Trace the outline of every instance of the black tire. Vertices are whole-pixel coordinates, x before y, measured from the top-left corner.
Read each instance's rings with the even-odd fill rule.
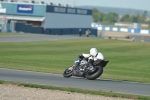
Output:
[[[103,67],[99,66],[95,66],[95,70],[92,72],[88,72],[86,76],[87,79],[91,80],[95,80],[97,78],[102,75],[103,71]]]
[[[72,76],[72,71],[68,70],[68,68],[64,71],[63,76],[66,78],[68,78]],[[70,67],[69,66],[69,68],[70,68]]]

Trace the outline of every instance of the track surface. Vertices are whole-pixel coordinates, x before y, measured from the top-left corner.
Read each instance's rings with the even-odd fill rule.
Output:
[[[150,96],[150,84],[145,84],[130,82],[124,81],[106,80],[101,79],[93,80],[88,80],[84,78],[70,77],[72,78],[65,78],[61,75],[52,74],[44,73],[31,72],[27,71],[22,71],[7,69],[0,68],[0,80],[16,81],[30,83],[41,84],[57,86],[61,86],[78,88],[94,90],[100,90],[116,92],[122,93],[142,95],[146,95]],[[34,35],[9,36],[0,36],[0,42],[22,42],[37,41],[41,41],[46,40],[50,41],[64,39],[85,38],[84,37],[72,36],[64,36],[48,35],[32,34]],[[138,40],[139,39],[141,39],[141,37],[139,38],[139,36],[134,36],[134,38]],[[146,37],[146,41],[150,41],[150,37]]]
[[[52,74],[37,72],[24,71],[18,70],[6,69],[0,68],[0,80],[15,81],[28,83],[41,84],[46,85],[50,85],[64,87],[69,87],[85,89],[96,90],[110,91],[119,93],[132,94],[146,95],[150,96],[150,84],[133,83],[131,82],[124,81],[106,80],[101,79],[93,80],[88,80],[84,78],[71,77],[69,78],[64,78],[63,75],[53,74]]]
[[[39,41],[46,41],[44,40],[51,41],[59,40],[68,39],[83,38],[85,37],[71,36],[57,35],[50,35],[36,34],[22,34],[24,35],[20,35],[16,36],[17,35],[13,36],[0,36],[0,42],[24,42]]]
[[[150,34],[138,34],[123,32],[119,32],[109,31],[105,31],[105,36],[108,37],[109,36],[114,37],[116,37],[120,38],[118,37],[122,38],[120,37],[124,38],[128,36],[130,38],[128,39],[132,39],[135,38],[133,39],[138,40],[142,42],[150,42]]]
[[[66,39],[70,39],[83,38],[87,38],[85,37],[86,36],[78,37],[78,35],[73,35],[75,36],[69,35],[71,36],[67,35],[53,35],[37,34],[22,34],[24,35],[12,36],[0,36],[0,42],[24,42],[39,41],[43,41],[47,40],[48,41],[52,41]],[[140,35],[126,34],[124,35],[123,33],[122,37],[123,35],[125,36],[129,36],[130,39],[134,38],[136,40],[140,40],[146,42],[150,42],[150,35]],[[122,33],[117,34],[119,33],[118,32],[114,33],[111,34],[109,33],[105,35],[108,36],[120,37],[121,36],[120,34]]]

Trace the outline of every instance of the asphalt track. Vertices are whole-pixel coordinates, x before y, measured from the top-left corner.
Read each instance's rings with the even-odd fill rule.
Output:
[[[143,42],[150,42],[150,35],[129,35],[130,40],[131,39],[134,38],[135,40],[139,40]]]
[[[0,36],[0,42],[24,42],[39,41],[53,41],[67,39],[68,39],[83,38],[85,37],[72,36],[70,35],[71,36],[67,35],[69,36],[65,35],[67,36],[61,35],[47,35],[43,34],[45,35],[41,34],[21,34],[23,35],[19,35],[15,36],[17,35],[13,36]]]
[[[110,91],[118,93],[132,94],[139,95],[143,95],[150,96],[150,84],[146,84],[136,83],[124,81],[106,80],[102,79],[92,80],[88,80],[85,78],[69,77],[71,78],[64,78],[63,75],[53,74],[44,73],[40,72],[36,72],[26,71],[16,70],[0,68],[0,80],[13,81],[29,83],[39,84],[44,85],[49,85],[63,87],[68,87],[77,88],[93,90],[102,90],[108,92]]]
[[[61,75],[52,74],[46,73],[35,72],[16,70],[0,68],[0,80],[14,81],[30,83],[39,84],[50,85],[64,87],[69,87],[85,89],[96,90],[110,91],[120,93],[130,94],[143,95],[150,96],[150,84],[145,84],[133,82],[122,81],[108,80],[102,79],[92,80],[88,80],[84,78],[70,77],[72,78],[65,78]],[[85,37],[71,36],[66,36],[48,35],[35,34],[33,35],[28,35],[10,36],[0,36],[0,42],[21,42],[40,41],[46,41],[44,40],[51,41],[65,39],[72,39],[79,38],[83,38]],[[150,38],[148,38],[147,41],[150,41]],[[138,38],[140,36],[137,36],[137,40]],[[136,36],[133,37],[136,39]]]

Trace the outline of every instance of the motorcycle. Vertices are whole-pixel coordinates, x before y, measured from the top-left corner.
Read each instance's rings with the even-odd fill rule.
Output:
[[[95,68],[91,71],[90,67],[88,63],[88,59],[82,59],[82,60],[79,58],[78,57],[75,61],[75,64],[74,65],[69,67],[64,71],[63,76],[66,78],[68,78],[72,76],[81,77],[82,77],[86,78],[90,80],[94,80],[101,76],[103,72],[103,68],[106,66],[109,61],[107,60],[97,60],[93,62],[93,67]]]

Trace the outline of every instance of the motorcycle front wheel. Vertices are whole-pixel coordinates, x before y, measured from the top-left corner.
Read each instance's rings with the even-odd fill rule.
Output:
[[[63,74],[64,77],[67,78],[71,77],[72,75],[73,70],[68,69],[72,67],[70,67],[66,69]]]
[[[103,67],[99,66],[95,66],[95,70],[92,72],[87,72],[86,77],[86,78],[90,80],[94,80],[100,76],[102,75],[103,71]]]

